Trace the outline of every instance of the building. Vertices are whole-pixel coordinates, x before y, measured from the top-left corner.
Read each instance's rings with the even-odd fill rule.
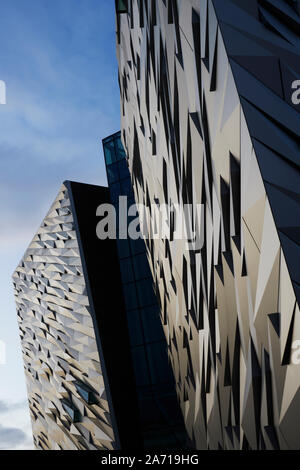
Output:
[[[140,238],[133,240],[127,235],[130,218],[125,221],[125,227],[126,238],[120,239],[118,234],[117,242],[127,320],[129,330],[130,342],[140,416],[140,427],[142,434],[144,448],[177,449],[187,448],[188,441],[178,400],[172,370],[168,360],[167,345],[160,318],[160,311],[153,287],[153,281],[147,258],[144,240]],[[121,142],[120,131],[102,140],[108,180],[112,202],[116,208],[117,222],[117,229],[119,229],[119,196],[126,196],[128,208],[135,203],[126,156]]]
[[[121,100],[122,140],[127,155],[136,202],[146,206],[168,204],[171,225],[173,207],[202,206],[201,218],[195,209],[188,213],[186,223],[193,227],[201,240],[201,248],[187,249],[185,239],[146,239],[148,257],[159,300],[163,325],[187,431],[197,449],[299,449],[300,378],[297,352],[300,336],[299,288],[300,282],[299,191],[299,102],[294,99],[300,72],[299,30],[300,32],[299,1],[173,0],[117,0],[117,47]]]
[[[13,276],[15,294],[35,446],[39,449],[93,450],[140,449],[142,445],[139,423],[136,392],[129,345],[129,340],[116,244],[115,240],[99,240],[96,236],[96,209],[101,204],[110,202],[109,189],[67,181],[62,186],[58,195],[23,257]]]
[[[167,347],[161,324],[158,305],[153,289],[153,283],[142,239],[132,240],[99,239],[96,235],[98,206],[112,202],[118,211],[118,196],[127,194],[129,206],[134,203],[128,168],[119,133],[103,140],[110,191],[106,188],[67,181],[62,186],[59,193],[13,275],[13,279],[35,446],[39,449],[92,450],[143,449],[187,449],[188,441],[177,397],[172,369],[168,361]]]

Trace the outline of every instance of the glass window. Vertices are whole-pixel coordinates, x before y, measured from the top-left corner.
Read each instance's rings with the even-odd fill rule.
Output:
[[[128,257],[130,254],[129,243],[127,239],[117,239],[118,250],[119,256],[120,259]]]
[[[111,202],[114,203],[118,202],[118,200],[120,193],[120,183],[118,182],[110,185],[110,190]]]
[[[171,368],[168,362],[167,349],[165,342],[159,342],[147,346],[147,353],[150,370],[151,379],[152,383],[156,384],[161,383],[168,382],[173,380]]]
[[[159,405],[162,412],[169,423],[180,424],[182,421],[182,416],[178,405],[178,401],[175,393],[174,392],[174,379],[171,380],[173,381],[167,385],[169,385],[166,389],[167,383],[159,388],[166,390],[166,396],[159,396]],[[178,438],[181,439],[185,436],[180,437]]]
[[[150,381],[147,364],[145,351],[143,346],[139,346],[132,349],[133,363],[134,370],[136,381],[137,386],[144,386],[149,385]]]
[[[120,218],[120,216],[119,205],[117,201],[115,205],[116,209],[116,225],[118,229],[119,232],[118,232],[121,239],[124,239],[125,236],[128,237],[128,219],[127,217],[123,217],[123,215],[122,213]]]
[[[120,260],[120,264],[122,281],[124,283],[126,283],[134,281],[134,278],[132,265],[131,258],[125,258],[127,259]]]
[[[151,427],[160,426],[163,424],[163,419],[160,410],[152,398],[143,398],[145,399],[140,399],[139,408],[142,421],[145,427],[149,426],[151,430]],[[159,438],[158,447],[160,447],[162,442],[162,435],[160,432]],[[155,448],[151,439],[150,449],[152,446]]]
[[[145,280],[136,282],[137,289],[138,293],[138,298],[141,306],[145,306],[158,303],[157,302],[157,300],[155,296],[153,288],[152,283],[153,282],[148,279]]]
[[[115,182],[119,180],[118,165],[116,164],[112,164],[107,166],[107,173],[108,183],[110,184]]]
[[[87,402],[89,401],[89,391],[81,387],[80,385],[76,384],[75,385],[75,386],[77,390],[77,391],[82,398]]]
[[[124,294],[126,309],[129,310],[136,309],[138,306],[137,296],[136,292],[136,288],[135,283],[133,283],[125,285],[123,290]]]
[[[62,402],[62,406],[66,412],[70,417],[74,423],[80,421],[80,415],[81,417],[79,410],[70,402],[64,399]]]
[[[82,383],[76,382],[75,385],[77,391],[82,398],[89,404],[93,404],[97,403],[97,400],[95,398],[93,391],[86,385]]]
[[[122,145],[121,137],[120,137],[116,139],[115,142],[117,157],[118,160],[126,159],[126,154],[124,150],[123,143]]]
[[[128,9],[128,0],[116,0],[116,12],[119,13],[127,13]]]
[[[145,247],[145,243],[143,239],[141,238],[140,238],[136,240],[130,240],[131,250],[133,254],[135,254],[144,253],[146,249]]]
[[[105,142],[104,145],[104,153],[107,166],[108,165],[115,162],[116,160],[115,148],[113,139],[112,141]]]
[[[119,171],[120,179],[124,179],[130,177],[129,169],[128,168],[127,162],[124,158],[123,160],[119,161],[118,166]]]
[[[136,280],[143,279],[149,277],[151,277],[151,273],[149,267],[147,258],[145,253],[143,253],[133,257],[134,272]],[[151,279],[150,283],[152,281],[152,277]]]
[[[128,320],[128,326],[131,346],[137,346],[143,344],[144,340],[143,341],[142,326],[140,315],[140,311],[138,310],[133,310],[129,312],[128,312],[127,316]]]
[[[144,335],[146,342],[150,342],[159,341],[164,339],[164,335],[163,328],[161,322],[158,305],[151,306],[142,308],[141,313]]]
[[[122,195],[126,195],[129,197],[133,196],[133,191],[131,183],[130,177],[127,178],[121,181],[121,187]]]

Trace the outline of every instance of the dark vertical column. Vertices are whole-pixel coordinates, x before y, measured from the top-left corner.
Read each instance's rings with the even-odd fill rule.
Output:
[[[96,235],[96,225],[98,221],[96,217],[96,209],[100,204],[110,202],[109,192],[107,188],[72,182],[66,182],[71,201],[86,283],[89,296],[100,358],[109,395],[108,399],[113,411],[114,426],[119,437],[119,444],[121,449],[129,449],[140,448],[141,444],[135,385],[130,352],[130,347],[119,265],[116,242],[115,240],[99,240]]]

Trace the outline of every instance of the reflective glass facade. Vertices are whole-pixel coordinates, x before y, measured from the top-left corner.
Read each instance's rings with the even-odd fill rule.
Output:
[[[187,444],[187,440],[180,409],[176,396],[174,379],[168,359],[166,342],[159,314],[159,308],[153,287],[152,277],[148,263],[144,241],[141,239],[133,240],[129,239],[117,240],[126,311],[130,337],[130,344],[138,396],[142,434],[145,447],[176,448],[184,448]],[[118,226],[118,197],[126,195],[128,199],[128,207],[135,203],[126,156],[121,141],[119,132],[103,140],[103,144],[108,181],[112,202],[115,206],[117,215],[117,228]]]
[[[192,247],[174,237],[146,239],[148,260],[158,294],[164,330],[168,331],[168,349],[187,430],[196,449],[257,450],[300,449],[300,377],[296,355],[300,324],[300,193],[299,146],[300,136],[298,90],[300,67],[300,0],[130,0],[127,13],[117,14],[117,53],[119,68],[121,132],[130,170],[136,202],[150,208],[154,204],[184,211],[187,203],[194,209],[187,211],[183,225],[193,228],[200,245]],[[170,229],[175,220],[170,217]],[[151,228],[150,219],[146,228]]]

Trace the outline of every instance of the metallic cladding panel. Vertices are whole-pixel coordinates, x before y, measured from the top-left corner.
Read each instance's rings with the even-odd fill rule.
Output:
[[[186,449],[189,444],[178,400],[171,366],[168,359],[167,345],[160,318],[160,309],[153,288],[153,281],[147,258],[145,243],[143,239],[121,239],[117,241],[123,289],[130,340],[130,346],[135,376],[135,382],[140,413],[140,425],[144,448],[151,449]],[[128,208],[135,203],[126,157],[121,140],[121,133],[119,132],[103,139],[103,145],[108,183],[111,195],[111,200],[116,209],[117,221],[120,213],[119,196],[126,196]]]
[[[204,204],[204,227],[196,217],[194,222],[199,231],[203,230],[204,244],[200,251],[187,251],[184,242],[179,240],[146,240],[153,275],[161,308],[161,315],[187,430],[197,449],[299,449],[300,376],[299,366],[292,361],[292,344],[300,339],[299,286],[300,282],[299,197],[299,106],[291,102],[292,82],[300,77],[299,42],[300,20],[298,7],[285,0],[251,0],[243,2],[235,0],[131,0],[127,13],[117,15],[119,76],[121,96],[122,139],[128,158],[137,203]]]
[[[13,276],[15,295],[32,423],[34,441],[37,449],[70,450],[115,449],[117,445],[110,407],[107,396],[109,392],[103,376],[91,313],[91,308],[78,245],[78,235],[75,228],[71,204],[67,187],[63,184],[60,191],[43,222],[33,239]]]

